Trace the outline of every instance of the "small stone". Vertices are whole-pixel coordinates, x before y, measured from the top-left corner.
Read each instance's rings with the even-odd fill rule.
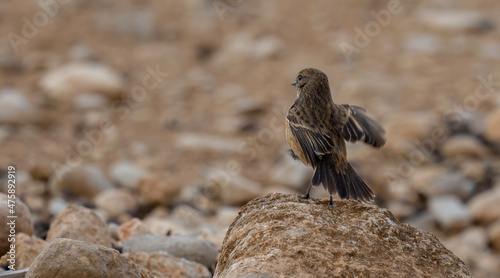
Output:
[[[122,79],[119,75],[106,65],[96,63],[82,62],[77,62],[64,65],[52,70],[44,75],[41,79],[39,83],[42,89],[51,97],[57,100],[62,101],[74,98],[77,94],[84,93],[100,93],[110,98],[118,97],[123,90],[124,86]]]
[[[16,234],[16,239],[15,243],[16,245],[15,268],[18,269],[23,269],[29,267],[42,250],[48,245],[44,240],[40,239],[27,235],[23,233]],[[8,254],[5,254],[0,261],[1,264],[5,264],[4,260],[8,259]]]
[[[11,220],[15,220],[15,233],[24,233],[28,235],[32,235],[34,230],[33,219],[29,210],[27,206],[18,198],[15,199],[15,206],[14,211],[10,211],[9,205],[12,206],[12,203],[8,201],[14,199],[10,198],[5,193],[0,193],[0,218],[3,224],[0,227],[0,254],[2,255],[8,252],[10,248],[10,242],[8,241],[8,237],[11,233],[11,229],[10,224],[8,224]],[[8,218],[8,217],[14,215],[17,217],[14,219]]]
[[[117,231],[118,237],[121,242],[125,242],[130,238],[134,236],[149,234],[151,234],[151,232],[147,226],[140,220],[136,218],[134,218],[120,225]]]
[[[99,217],[97,213],[89,209],[71,204],[65,210],[54,219],[50,226],[47,237],[47,241],[52,241],[58,238],[67,238],[84,241],[90,243],[99,244],[107,247],[111,247],[112,239],[106,224],[101,217]]]
[[[132,213],[136,211],[138,207],[138,201],[134,195],[125,189],[113,189],[102,192],[94,198],[94,202],[97,207],[102,210],[106,213],[108,217],[117,217],[123,214],[128,213]]]
[[[64,199],[57,197],[51,199],[48,208],[49,212],[54,216],[58,216],[61,213],[68,207],[68,204]]]
[[[294,161],[292,158],[286,157],[281,159],[276,166],[271,169],[269,181],[276,184],[285,185],[293,189],[300,190],[309,182],[313,174],[312,170],[308,167],[297,161]]]
[[[496,110],[492,112],[486,117],[486,120],[484,134],[485,138],[493,142],[500,142],[500,110]]]
[[[436,224],[436,219],[434,215],[430,213],[426,210],[426,211],[421,212],[405,220],[405,223],[409,224],[411,226],[421,230],[433,233],[437,229]]]
[[[147,176],[147,171],[143,169],[137,165],[131,162],[126,161],[122,161],[113,165],[111,169],[111,176],[113,180],[120,185],[127,188],[132,189],[136,189],[138,186],[141,179]]]
[[[13,88],[4,88],[0,90],[0,124],[27,124],[33,122],[36,117],[36,113],[35,108],[27,97],[21,92],[17,89]]]
[[[123,248],[124,252],[137,253],[143,252],[150,253],[155,253],[164,252],[172,256],[179,258],[184,258],[191,261],[197,262],[209,268],[213,268],[217,262],[218,250],[212,243],[191,236],[183,235],[164,236],[148,235],[139,235],[131,238],[123,244]]]
[[[473,226],[466,229],[460,233],[442,241],[444,245],[448,248],[462,260],[464,261],[466,265],[472,265],[475,257],[479,254],[484,253],[488,246],[488,237],[486,232],[482,227]]]
[[[403,201],[395,200],[391,200],[387,205],[387,209],[394,212],[394,215],[399,219],[404,219],[412,215],[416,212],[418,208],[414,205],[410,203]]]
[[[277,56],[281,51],[285,47],[283,43],[280,39],[275,36],[266,36],[258,39],[254,39],[247,33],[237,33],[229,36],[227,41],[225,45],[225,49],[224,53],[230,53],[231,55],[244,57],[267,58]]]
[[[58,196],[64,195],[76,198],[78,197],[93,198],[101,192],[113,188],[113,186],[98,167],[91,165],[82,165],[74,168],[70,168],[60,176],[57,174],[52,175],[49,182],[51,191],[53,195]]]
[[[101,109],[105,109],[108,104],[108,101],[103,95],[94,93],[89,93],[85,94],[82,94],[77,96],[74,101],[74,108],[77,110]]]
[[[241,208],[237,218],[231,225],[226,235],[214,275],[215,278],[236,277],[417,277],[472,277],[466,265],[448,250],[431,234],[400,223],[389,211],[375,206],[347,200],[335,201],[333,209],[328,206],[328,199],[312,200],[305,200],[296,195],[274,193],[252,200]]]
[[[463,161],[459,166],[460,172],[463,174],[465,178],[469,179],[476,183],[484,180],[486,176],[488,169],[488,164],[486,163],[482,160],[466,160],[468,161]]]
[[[417,34],[411,34],[406,36],[404,43],[404,47],[406,51],[414,52],[429,53],[437,53],[440,49],[442,44],[441,40],[438,36],[430,34],[419,33]]]
[[[483,253],[478,253],[473,257],[473,261],[472,265],[474,266],[474,273],[475,277],[498,277],[500,270],[500,255],[493,253],[481,252]]]
[[[209,151],[221,153],[235,153],[239,151],[241,145],[245,142],[240,140],[219,137],[214,135],[201,134],[189,133],[185,133],[187,134],[182,134],[177,137],[176,144],[179,147],[183,149],[195,151]]]
[[[229,227],[229,226],[234,220],[237,217],[239,209],[238,207],[224,206],[217,211],[217,213],[213,219],[213,223],[221,227]]]
[[[500,220],[498,220],[488,226],[488,235],[490,239],[492,246],[498,251],[500,251]]]
[[[157,253],[153,253],[153,254],[141,252],[142,253],[127,253],[126,256],[133,261],[149,270],[156,278],[210,278],[213,276],[208,269],[201,264],[181,258],[179,258],[165,254]]]
[[[444,143],[448,135],[443,127],[436,126],[437,118],[435,115],[431,115],[427,113],[405,113],[392,116],[392,121],[386,124],[386,129],[387,131],[386,138],[388,138],[387,147],[390,150],[400,154],[408,155],[408,152],[413,150],[417,147],[424,145],[424,139],[427,141],[431,140],[433,145],[439,145],[440,143]]]
[[[456,172],[452,172],[438,177],[422,192],[429,198],[446,195],[453,195],[458,197],[462,199],[466,199],[472,194],[476,187],[474,182],[466,178],[460,173]]]
[[[500,201],[500,189],[493,189],[480,193],[476,195],[469,201],[468,206],[472,216],[476,220],[484,224],[488,224],[500,219],[500,209],[491,209],[496,208]]]
[[[438,165],[433,165],[431,166],[424,166],[416,168],[410,178],[410,183],[412,187],[416,190],[421,193],[426,192],[430,187],[434,186],[436,180],[443,176],[448,174],[449,170],[448,168]]]
[[[259,196],[262,190],[262,186],[260,184],[241,175],[232,175],[229,179],[225,179],[213,181],[214,192],[218,192],[219,196],[221,200],[224,205],[241,205]]]
[[[129,259],[121,255],[117,250],[98,245],[70,239],[56,239],[47,246],[36,258],[30,267],[27,278],[43,278],[66,277],[112,277],[135,278],[152,278],[154,277],[148,270]]]
[[[178,182],[173,180],[166,175],[157,174],[155,175],[150,175],[144,178],[140,181],[138,186],[139,192],[140,197],[146,202],[150,204],[155,205],[171,206],[178,196],[182,188],[182,184]]]
[[[487,152],[487,150],[476,137],[468,135],[458,135],[450,138],[443,144],[441,148],[441,152],[444,157],[452,159],[463,158],[480,158],[484,157]]]
[[[489,30],[493,28],[493,23],[481,12],[470,10],[460,10],[428,9],[422,9],[417,12],[417,19],[422,23],[426,25],[437,29],[455,31],[476,31],[476,32]]]
[[[454,196],[442,196],[431,198],[428,205],[430,211],[434,216],[442,228],[447,231],[454,231],[459,230],[469,225],[472,219],[467,207],[463,204],[461,200]]]

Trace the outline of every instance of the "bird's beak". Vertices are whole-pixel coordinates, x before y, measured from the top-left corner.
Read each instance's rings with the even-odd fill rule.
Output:
[[[298,82],[295,81],[291,83],[292,86],[296,86],[296,83]]]

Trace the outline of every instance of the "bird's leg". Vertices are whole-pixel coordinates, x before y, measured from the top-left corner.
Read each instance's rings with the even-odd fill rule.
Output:
[[[309,199],[310,197],[310,191],[312,187],[312,182],[307,189],[306,193],[302,196],[300,197],[304,199]]]
[[[333,203],[332,196],[330,196],[330,200],[328,204],[329,206],[333,208],[334,207]]]

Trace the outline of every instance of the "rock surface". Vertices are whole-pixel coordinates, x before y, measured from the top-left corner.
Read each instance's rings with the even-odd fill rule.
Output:
[[[84,241],[90,243],[99,244],[107,247],[111,247],[111,241],[112,243],[111,235],[106,224],[98,214],[91,210],[77,205],[69,205],[62,213],[57,216],[55,220],[51,224],[47,237],[47,241],[52,241],[58,238],[67,238]]]
[[[252,200],[241,209],[238,217],[230,227],[226,235],[214,277],[471,277],[470,272],[462,261],[440,243],[433,235],[401,223],[388,211],[374,206],[351,201],[335,201],[333,209],[327,205],[328,200],[313,201],[301,199],[297,196],[276,193]]]
[[[9,223],[9,218],[6,217],[12,214],[9,213],[8,200],[9,200],[6,194],[0,193],[0,218],[3,224],[1,225],[0,232],[0,254],[2,255],[9,251],[10,243],[8,240],[8,237],[10,233],[10,226],[5,224]],[[28,208],[22,201],[17,198],[16,199],[15,215],[17,216],[16,220],[15,231],[17,233],[24,233],[30,236],[33,232],[33,222],[32,217]]]
[[[103,277],[144,278],[154,277],[146,269],[123,256],[116,250],[98,245],[85,243],[81,241],[68,239],[56,239],[40,253],[31,266],[26,278],[76,277],[99,278]]]

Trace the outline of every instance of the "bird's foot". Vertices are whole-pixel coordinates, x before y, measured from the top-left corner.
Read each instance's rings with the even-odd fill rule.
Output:
[[[330,196],[330,200],[328,204],[328,206],[332,207],[333,209],[334,206],[332,198],[332,196]]]
[[[310,199],[310,195],[308,194],[303,194],[305,195],[301,195],[300,198],[302,199],[306,199],[306,200]]]

